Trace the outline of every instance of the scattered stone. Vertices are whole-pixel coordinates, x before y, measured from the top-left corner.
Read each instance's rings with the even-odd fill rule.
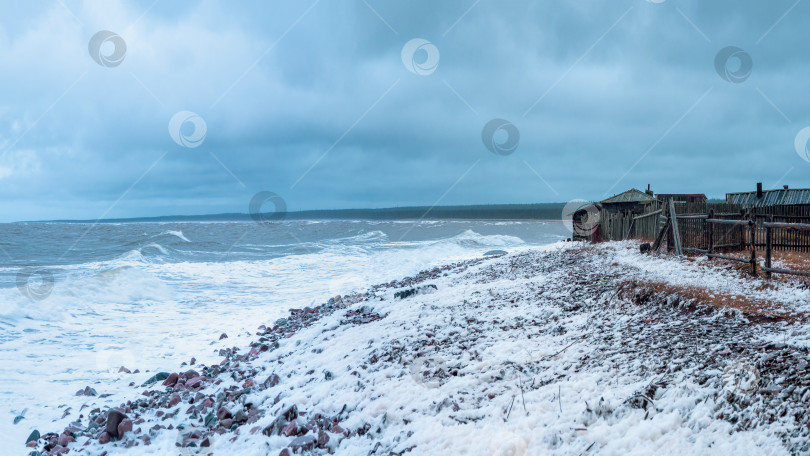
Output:
[[[30,442],[35,442],[39,440],[41,436],[39,431],[37,430],[33,430],[26,440],[26,444]]]
[[[128,416],[118,409],[112,409],[108,412],[107,417],[106,432],[112,438],[120,439],[118,431],[118,425]]]
[[[88,386],[87,386],[82,390],[80,390],[75,393],[75,396],[97,396],[97,391],[92,388]]]
[[[141,386],[144,387],[151,385],[159,381],[165,380],[169,376],[169,372],[159,372],[144,382]]]
[[[268,388],[273,387],[279,384],[280,380],[279,376],[275,374],[271,374],[262,384],[265,388]]]
[[[287,425],[283,427],[280,433],[282,435],[289,437],[295,436],[297,433],[297,427],[295,422],[291,420]]]
[[[72,436],[67,433],[63,433],[59,436],[58,441],[59,446],[67,447],[68,444],[75,441],[75,440]]]
[[[166,379],[164,379],[163,384],[165,386],[173,386],[177,383],[179,378],[179,374],[175,373],[170,373],[172,374],[168,375]]]
[[[221,406],[217,412],[217,419],[221,421],[222,420],[226,419],[231,418],[233,417],[232,413],[224,406]]]
[[[117,425],[118,439],[122,439],[127,432],[131,432],[133,428],[133,422],[129,419],[124,419]]]
[[[437,286],[433,284],[429,284],[419,287],[415,288],[411,288],[403,291],[395,292],[394,296],[395,298],[404,299],[414,295],[423,294],[427,294],[432,293],[438,290]]]
[[[317,441],[318,448],[324,449],[326,446],[329,441],[329,437],[327,433],[322,430],[319,430],[318,434]]]
[[[185,386],[189,388],[194,388],[200,385],[203,380],[204,382],[205,378],[204,376],[197,376],[192,378],[185,383]]]
[[[228,337],[229,336],[225,333],[222,333],[219,338],[219,340],[227,339]]]
[[[300,436],[293,440],[289,445],[293,452],[307,451],[311,449],[316,445],[317,441],[316,437],[310,434],[305,434],[307,435]]]

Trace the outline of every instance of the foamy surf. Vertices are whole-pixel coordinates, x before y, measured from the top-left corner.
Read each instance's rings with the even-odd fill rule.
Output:
[[[68,235],[65,245],[46,246],[43,255],[32,259],[55,272],[56,283],[48,298],[31,302],[16,289],[14,275],[19,268],[0,264],[6,275],[0,293],[0,397],[6,411],[30,409],[16,426],[11,419],[0,421],[0,433],[15,442],[24,441],[31,429],[53,427],[52,420],[65,412],[52,407],[89,384],[114,395],[127,390],[124,376],[116,371],[122,366],[143,371],[175,366],[195,356],[200,362],[216,362],[215,350],[226,343],[215,343],[210,351],[200,351],[200,341],[216,341],[221,333],[228,333],[227,346],[248,344],[257,324],[273,322],[294,307],[303,308],[336,295],[362,291],[372,285],[393,280],[454,261],[477,258],[493,248],[515,251],[565,238],[561,225],[556,231],[543,224],[496,225],[489,222],[397,222],[325,221],[317,223],[291,222],[266,226],[250,223],[121,224],[105,226],[103,236],[92,230],[57,266],[47,262],[60,256],[88,227],[53,224],[52,229]],[[74,411],[62,421],[74,419]]]

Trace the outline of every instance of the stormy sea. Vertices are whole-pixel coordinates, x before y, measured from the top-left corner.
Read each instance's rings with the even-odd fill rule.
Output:
[[[231,346],[247,346],[257,326],[285,316],[291,308],[302,308],[328,299],[456,261],[479,258],[492,249],[515,252],[565,239],[571,235],[560,221],[288,221],[268,223],[222,222],[108,223],[20,223],[0,225],[0,400],[7,415],[0,420],[0,433],[14,443],[24,442],[31,430],[47,428],[58,417],[74,418],[83,412],[62,407],[64,399],[87,387],[126,399],[131,387],[120,379],[120,369],[154,371],[178,365],[194,357],[200,363],[218,363],[220,358],[210,344],[226,333]]]

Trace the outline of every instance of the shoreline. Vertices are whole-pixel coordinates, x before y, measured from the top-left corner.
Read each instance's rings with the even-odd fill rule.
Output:
[[[57,433],[44,434],[30,450],[43,456],[75,451],[84,454],[370,454],[453,454],[618,453],[635,448],[641,455],[685,445],[694,452],[731,451],[747,454],[796,454],[807,450],[809,417],[797,415],[810,399],[810,373],[806,373],[810,332],[803,316],[810,292],[788,282],[769,290],[730,267],[639,255],[635,242],[590,245],[563,243],[502,256],[463,261],[371,288],[367,294],[334,298],[316,307],[291,310],[289,317],[259,328],[251,347],[221,349],[222,362],[214,367],[190,364],[175,372],[123,374],[121,381],[133,381],[133,395],[110,414],[88,395],[79,420]],[[754,309],[734,305],[732,298],[744,291],[765,303]],[[709,292],[716,307],[684,296],[687,285]],[[417,288],[420,292],[399,299],[395,293]],[[791,334],[793,346],[776,340]]]

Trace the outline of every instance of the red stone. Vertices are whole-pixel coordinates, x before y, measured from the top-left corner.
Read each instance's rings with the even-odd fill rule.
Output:
[[[117,409],[112,409],[108,412],[107,417],[106,432],[110,437],[121,438],[118,434],[118,425],[127,417],[121,410]]]
[[[124,419],[119,423],[118,428],[118,435],[119,439],[122,439],[126,432],[131,432],[133,428],[133,424],[131,420],[129,419]]]
[[[70,443],[75,441],[75,440],[71,435],[64,433],[59,436],[58,440],[58,444],[64,447],[65,447]]]
[[[297,430],[295,422],[293,421],[284,426],[281,431],[281,434],[286,436],[289,437],[294,436],[297,434]]]
[[[201,382],[205,380],[205,376],[196,376],[187,381],[185,385],[190,388],[193,388],[198,386],[202,383]]]
[[[317,440],[317,446],[322,449],[325,448],[329,440],[329,435],[322,430],[319,430]]]
[[[177,382],[180,376],[176,373],[172,373],[164,380],[163,385],[166,386],[174,386]]]
[[[223,406],[217,411],[217,417],[220,421],[221,420],[232,418],[232,414],[227,408]]]
[[[106,432],[104,432],[100,435],[99,439],[99,443],[101,444],[105,444],[110,442],[110,435]]]

